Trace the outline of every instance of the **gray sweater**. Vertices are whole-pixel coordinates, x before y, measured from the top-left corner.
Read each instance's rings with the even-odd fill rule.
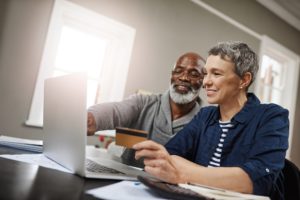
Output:
[[[182,129],[184,125],[188,123],[199,110],[201,108],[198,104],[186,115],[180,118],[173,121],[171,119],[171,113],[169,99],[169,91],[167,91],[163,94],[153,95],[133,95],[127,99],[123,101],[119,102],[98,104],[93,106],[87,110],[95,116],[97,130],[103,130],[114,129],[118,126],[144,130],[149,133],[149,138],[163,145],[168,142],[170,138],[180,130]]]

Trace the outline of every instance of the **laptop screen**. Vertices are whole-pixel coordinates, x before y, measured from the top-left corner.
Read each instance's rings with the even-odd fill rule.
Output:
[[[87,82],[87,78],[85,73],[75,73],[73,74],[50,78],[45,80],[44,91],[44,125],[43,129],[44,139],[44,154],[49,158],[75,173],[82,175],[84,175],[85,155],[87,119],[86,104]]]

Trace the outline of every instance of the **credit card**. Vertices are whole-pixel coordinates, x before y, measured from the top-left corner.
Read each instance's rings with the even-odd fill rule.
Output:
[[[123,146],[128,148],[132,148],[133,145],[140,142],[147,140],[148,134],[149,133],[143,130],[134,129],[121,127],[116,127],[116,139],[115,143],[116,145]]]

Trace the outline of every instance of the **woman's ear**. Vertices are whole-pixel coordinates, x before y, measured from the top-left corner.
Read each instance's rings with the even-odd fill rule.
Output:
[[[246,88],[250,85],[252,78],[252,74],[250,72],[246,72],[243,76],[241,80],[240,88],[243,89],[241,88]]]

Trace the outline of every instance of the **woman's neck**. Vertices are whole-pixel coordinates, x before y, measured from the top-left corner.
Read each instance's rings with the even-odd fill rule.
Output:
[[[232,99],[226,104],[224,104],[220,105],[220,113],[221,121],[227,121],[231,120],[233,116],[239,112],[243,107],[247,101],[247,97],[246,94],[242,94],[238,96],[235,101],[232,101]]]

